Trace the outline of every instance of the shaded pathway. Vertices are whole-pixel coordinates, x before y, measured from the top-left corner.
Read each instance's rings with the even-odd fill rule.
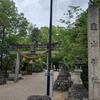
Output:
[[[4,86],[0,86],[0,100],[27,100],[27,97],[31,95],[44,95],[44,83],[45,85],[44,80],[44,73],[34,73],[33,75],[25,76],[23,80],[21,80],[17,83],[8,83],[8,84]],[[63,93],[55,92],[54,93],[54,99],[52,100],[64,100],[63,96],[64,97]],[[55,76],[55,80],[58,74],[56,71],[54,75]]]

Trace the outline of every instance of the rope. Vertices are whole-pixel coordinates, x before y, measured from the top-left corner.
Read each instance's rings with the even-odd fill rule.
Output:
[[[41,55],[40,54],[38,55],[32,55],[35,57],[31,57],[27,55],[23,54],[20,53],[21,56],[27,59],[35,59],[46,54],[47,51],[45,52]]]
[[[24,54],[20,54],[21,56],[27,59],[35,59],[37,57],[35,56],[36,57],[31,57]]]

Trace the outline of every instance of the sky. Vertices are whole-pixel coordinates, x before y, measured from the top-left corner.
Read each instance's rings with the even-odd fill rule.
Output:
[[[49,19],[50,19],[49,17],[50,13],[49,15],[50,5],[50,0],[14,0],[17,8],[19,12],[25,13],[24,14],[26,18],[27,18],[30,23],[35,24],[36,24],[37,27],[48,26],[49,26]],[[59,19],[61,19],[62,18],[64,13],[68,10],[68,6],[72,5],[75,6],[79,6],[85,10],[86,8],[87,10],[88,5],[88,1],[90,0],[53,0],[53,25],[61,25],[61,22],[60,24]]]

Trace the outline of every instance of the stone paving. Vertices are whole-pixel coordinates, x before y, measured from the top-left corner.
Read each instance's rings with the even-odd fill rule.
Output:
[[[44,83],[45,85],[44,81],[45,83],[44,78],[45,80],[44,75],[44,73],[35,73],[32,75],[24,76],[24,79],[19,81],[18,83],[9,82],[7,85],[0,86],[0,100],[27,100],[28,96],[35,95],[42,95],[46,94],[44,92]],[[54,92],[53,100],[64,100],[64,93],[60,92]],[[55,80],[58,74],[57,72],[54,73],[55,78]]]

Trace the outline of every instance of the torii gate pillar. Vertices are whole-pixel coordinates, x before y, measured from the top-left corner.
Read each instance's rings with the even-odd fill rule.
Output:
[[[15,69],[15,82],[19,81],[18,80],[19,75],[20,63],[20,58],[19,49],[17,52],[16,64]]]
[[[89,69],[88,67],[89,71],[88,71],[89,73],[89,100],[100,100],[100,7],[92,6],[89,5],[88,12],[88,65]]]

